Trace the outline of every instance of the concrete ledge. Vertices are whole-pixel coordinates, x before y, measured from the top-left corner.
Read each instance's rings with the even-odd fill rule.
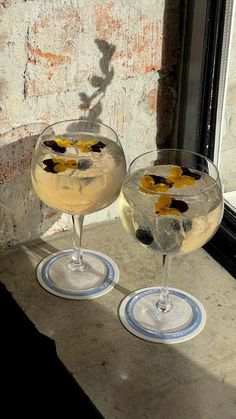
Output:
[[[160,257],[148,252],[133,241],[118,222],[90,225],[84,229],[84,246],[105,253],[116,261],[120,270],[120,279],[114,290],[102,297],[88,301],[66,300],[47,293],[38,283],[35,276],[35,268],[42,258],[57,250],[71,247],[70,233],[59,233],[43,241],[23,246],[2,255],[0,261],[1,270],[0,279],[13,294],[16,301],[36,326],[39,331],[55,341],[58,356],[105,418],[114,419],[132,418],[201,419],[229,419],[235,417],[236,405],[236,281],[202,249],[182,257],[176,257],[173,262],[171,286],[182,289],[192,294],[201,301],[207,312],[207,323],[202,332],[190,341],[172,346],[146,342],[130,334],[119,321],[117,310],[122,299],[133,290],[159,283],[161,268],[161,261]]]

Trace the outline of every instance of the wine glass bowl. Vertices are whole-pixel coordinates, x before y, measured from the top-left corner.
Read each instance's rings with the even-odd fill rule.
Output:
[[[114,130],[108,126],[100,123],[83,120],[70,120],[55,123],[46,128],[40,135],[32,157],[31,179],[34,189],[39,198],[48,206],[71,215],[73,227],[73,244],[74,248],[58,253],[42,263],[38,269],[37,274],[40,283],[51,292],[67,298],[93,298],[112,288],[107,281],[107,277],[117,274],[117,266],[106,256],[93,251],[82,252],[81,243],[84,216],[98,211],[109,206],[118,198],[124,177],[126,173],[126,163],[122,147]]]
[[[32,162],[32,178],[33,186],[37,194],[48,206],[70,214],[90,214],[106,207],[116,200],[119,194],[125,172],[124,155],[115,132],[106,126],[84,121],[76,123],[73,130],[67,131],[70,124],[63,122],[54,124],[53,131],[51,126],[45,129],[41,135],[36,147]],[[98,127],[104,131],[103,135],[96,133]],[[92,144],[93,140],[102,146],[100,147]],[[95,125],[96,129],[91,130]],[[85,132],[80,132],[82,128]],[[63,147],[58,146],[57,142]]]
[[[203,246],[215,233],[220,224],[223,213],[223,202],[221,185],[218,171],[215,165],[208,159],[198,154],[189,151],[173,149],[163,149],[145,153],[135,158],[130,164],[127,175],[123,184],[119,202],[121,221],[126,231],[140,244],[150,251],[162,255],[164,268],[161,286],[148,291],[144,289],[137,295],[127,298],[120,308],[120,316],[123,320],[124,325],[134,333],[143,335],[151,340],[163,342],[174,342],[182,335],[187,339],[193,331],[191,329],[196,319],[196,313],[200,312],[202,318],[195,330],[196,334],[204,325],[205,312],[200,303],[194,297],[184,294],[178,290],[172,290],[167,287],[171,260],[171,256],[189,253]],[[134,297],[138,302],[132,312],[125,311],[131,308]],[[135,312],[139,319],[135,320]]]
[[[142,244],[152,250],[164,254],[183,254],[197,249],[205,244],[213,235],[218,227],[222,217],[222,211],[223,205],[221,188],[217,169],[210,161],[202,156],[190,152],[177,150],[162,150],[148,152],[137,158],[130,164],[128,175],[123,184],[120,202],[121,219],[125,228]],[[171,174],[176,168],[182,170],[182,166],[186,172]],[[154,176],[148,180],[149,175]],[[168,199],[173,201],[169,204]]]

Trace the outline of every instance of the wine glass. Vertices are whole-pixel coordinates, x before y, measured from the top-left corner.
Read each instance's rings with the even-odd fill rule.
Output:
[[[31,177],[34,190],[40,199],[48,206],[66,213],[71,214],[73,229],[73,248],[57,252],[43,260],[37,268],[37,277],[39,282],[45,289],[54,294],[65,298],[82,299],[94,298],[104,294],[113,288],[118,279],[118,269],[114,261],[102,253],[81,248],[83,222],[86,214],[93,213],[107,207],[117,199],[126,173],[126,164],[123,150],[115,131],[105,124],[77,119],[57,122],[47,127],[40,135],[33,154],[31,172]]]
[[[163,273],[160,286],[144,288],[133,292],[122,301],[119,310],[119,317],[125,327],[134,334],[146,340],[164,343],[174,343],[189,339],[201,331],[205,324],[206,314],[203,306],[195,297],[181,290],[168,287],[170,269],[172,256],[185,254],[201,247],[213,236],[220,224],[223,213],[223,201],[221,184],[217,167],[207,158],[199,154],[188,151],[175,149],[164,149],[147,152],[139,156],[132,161],[122,187],[119,201],[121,221],[126,231],[130,233],[136,241],[150,251],[162,255],[163,263]]]

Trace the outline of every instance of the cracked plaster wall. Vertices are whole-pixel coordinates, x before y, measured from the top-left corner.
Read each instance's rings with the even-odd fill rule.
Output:
[[[1,125],[0,132],[0,243],[1,247],[11,246],[48,234],[68,228],[70,224],[68,217],[46,207],[35,195],[30,182],[30,168],[31,154],[38,134],[43,127],[58,120],[82,117],[98,120],[112,126],[117,132],[124,148],[128,163],[138,154],[165,142],[172,131],[176,98],[176,68],[179,59],[180,1],[172,0],[64,0],[0,0],[1,33],[0,38],[0,98]],[[108,208],[85,218],[87,223],[117,217],[117,202]]]

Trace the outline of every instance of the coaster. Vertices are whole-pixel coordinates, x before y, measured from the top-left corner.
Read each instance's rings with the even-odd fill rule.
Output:
[[[36,274],[38,281],[43,288],[49,292],[57,296],[69,299],[74,299],[78,300],[85,299],[91,299],[99,297],[107,293],[113,289],[119,278],[119,271],[115,262],[106,255],[100,252],[83,249],[83,254],[84,258],[93,259],[96,265],[103,268],[100,274],[101,278],[89,289],[73,289],[73,285],[68,287],[65,278],[63,278],[63,269],[66,273],[66,267],[65,260],[69,261],[73,249],[68,249],[52,254],[41,261],[37,268]],[[57,263],[60,267],[55,270],[54,267]],[[59,279],[61,275],[63,279]],[[60,285],[60,281],[63,285]]]
[[[153,342],[171,344],[187,341],[197,335],[204,328],[206,321],[206,313],[204,308],[200,302],[194,297],[186,292],[175,288],[169,288],[170,298],[178,314],[178,321],[172,318],[173,311],[171,310],[167,313],[161,313],[158,320],[153,314],[154,313],[156,317],[156,313],[153,309],[156,300],[160,292],[160,287],[150,287],[137,290],[124,298],[119,307],[119,316],[122,323],[126,329],[136,336],[142,339]]]

